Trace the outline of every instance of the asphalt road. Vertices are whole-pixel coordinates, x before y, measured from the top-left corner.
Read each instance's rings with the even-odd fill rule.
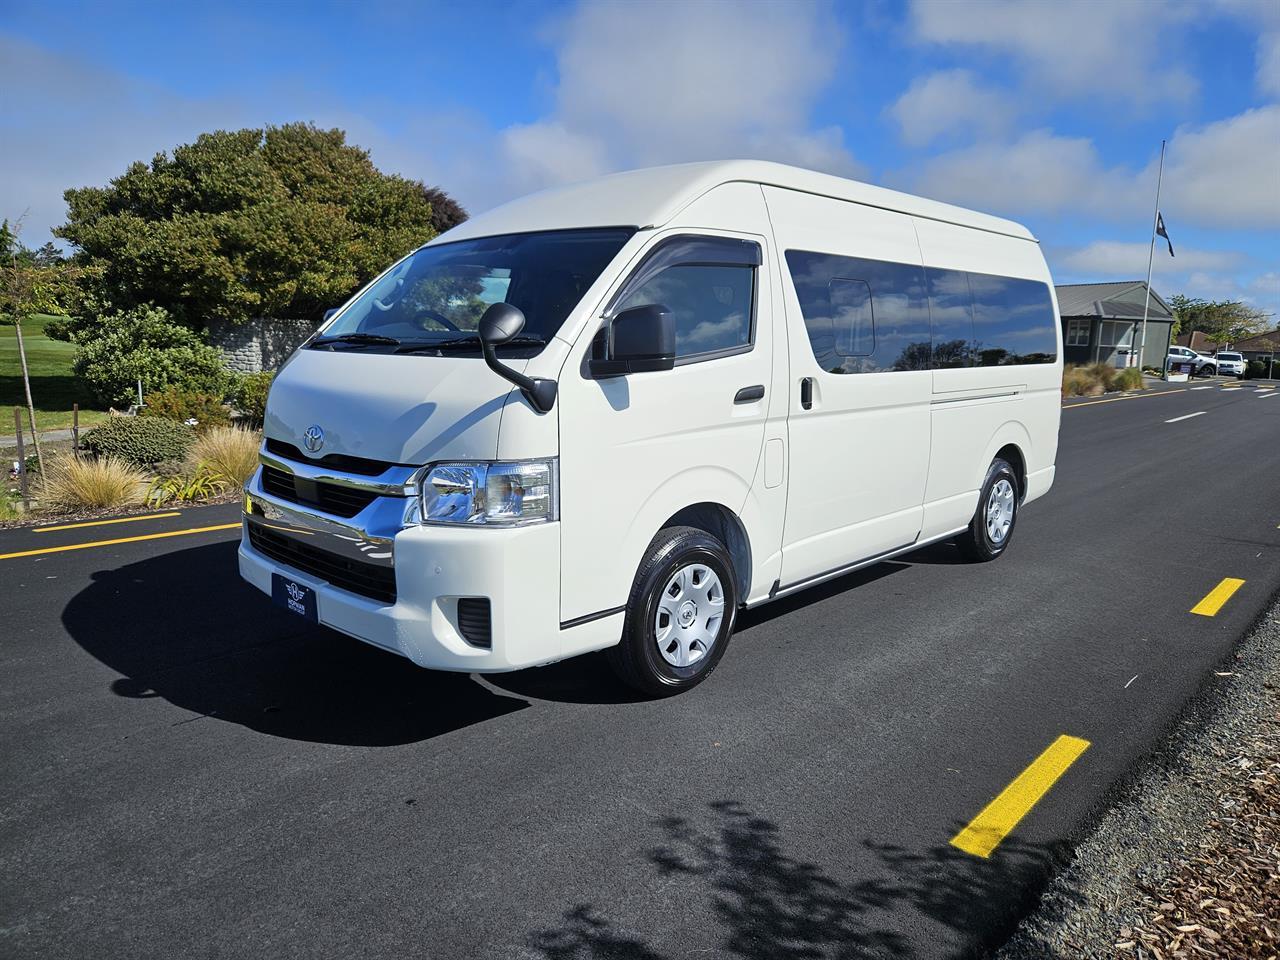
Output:
[[[1280,398],[1217,386],[1065,408],[1056,487],[1023,514],[1007,556],[992,565],[964,565],[948,544],[867,570],[746,615],[716,676],[692,693],[663,702],[635,702],[596,656],[489,680],[425,672],[398,658],[297,621],[237,579],[232,529],[0,560],[0,955],[7,957],[624,957],[951,957],[997,944],[1032,903],[1045,877],[1231,649],[1280,584]],[[947,842],[1062,733],[1092,744],[986,860]],[[235,507],[207,507],[172,518],[47,533],[0,531],[0,554],[237,522]],[[1246,581],[1213,618],[1188,612],[1225,577]]]

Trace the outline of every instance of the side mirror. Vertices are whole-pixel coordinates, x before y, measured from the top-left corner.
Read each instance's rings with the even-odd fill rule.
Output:
[[[633,373],[669,370],[675,366],[675,319],[668,308],[659,304],[648,304],[631,308],[618,313],[601,333],[597,355],[589,359],[588,368],[594,378],[607,378]]]
[[[507,342],[519,334],[525,326],[526,318],[519,308],[504,302],[496,302],[489,306],[480,319],[478,330],[481,340],[496,346]]]
[[[557,384],[555,380],[528,377],[507,366],[497,359],[495,347],[509,341],[518,335],[524,327],[526,320],[522,311],[513,305],[503,302],[495,302],[489,306],[479,320],[478,329],[484,360],[489,368],[518,387],[527,401],[539,412],[546,413],[553,408],[557,393]]]

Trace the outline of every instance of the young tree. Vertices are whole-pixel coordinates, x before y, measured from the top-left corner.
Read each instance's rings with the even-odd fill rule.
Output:
[[[75,272],[61,263],[53,264],[42,263],[40,255],[44,250],[33,253],[20,242],[21,220],[12,224],[7,219],[0,223],[0,324],[12,324],[15,329],[29,423],[37,458],[42,463],[29,371],[22,328],[23,322],[33,313],[59,313],[75,281]]]
[[[346,143],[344,132],[297,123],[284,126],[208,133],[146,163],[136,162],[106,186],[68,190],[69,220],[55,232],[79,249],[78,262],[93,270],[86,279],[87,291],[105,307],[123,311],[151,303],[195,331],[214,318],[237,322],[256,317],[320,319],[325,309],[338,304],[397,258],[464,218],[466,213],[437,188],[376,170],[366,151]]]

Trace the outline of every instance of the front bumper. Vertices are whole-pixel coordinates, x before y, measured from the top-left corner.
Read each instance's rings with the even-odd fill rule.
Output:
[[[377,539],[363,530],[359,546],[394,570],[395,600],[381,601],[335,586],[318,574],[293,567],[264,555],[249,542],[248,523],[259,523],[317,544],[331,545],[345,539],[337,530],[353,530],[361,521],[361,516],[341,524],[270,497],[262,490],[258,474],[250,482],[247,494],[255,515],[246,518],[238,557],[241,577],[270,596],[273,573],[280,573],[315,590],[320,623],[403,656],[424,667],[465,672],[501,672],[552,662],[570,654],[559,621],[560,536],[558,523],[547,523],[515,528],[456,528],[411,524]],[[458,599],[465,597],[488,598],[491,611],[491,646],[485,649],[466,642],[458,622]]]

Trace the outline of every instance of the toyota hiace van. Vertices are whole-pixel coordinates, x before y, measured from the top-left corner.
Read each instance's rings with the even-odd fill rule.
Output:
[[[260,468],[247,484],[239,567],[244,578],[292,612],[437,670],[507,672],[606,648],[622,678],[651,695],[679,691],[706,679],[726,651],[738,612],[936,541],[953,538],[973,561],[991,561],[1008,551],[1021,508],[1045,494],[1053,483],[1060,417],[1061,335],[1054,289],[1038,242],[1017,223],[897,192],[773,163],[736,161],[655,167],[538,193],[468,220],[406,256],[337,310],[279,371],[268,398]]]

